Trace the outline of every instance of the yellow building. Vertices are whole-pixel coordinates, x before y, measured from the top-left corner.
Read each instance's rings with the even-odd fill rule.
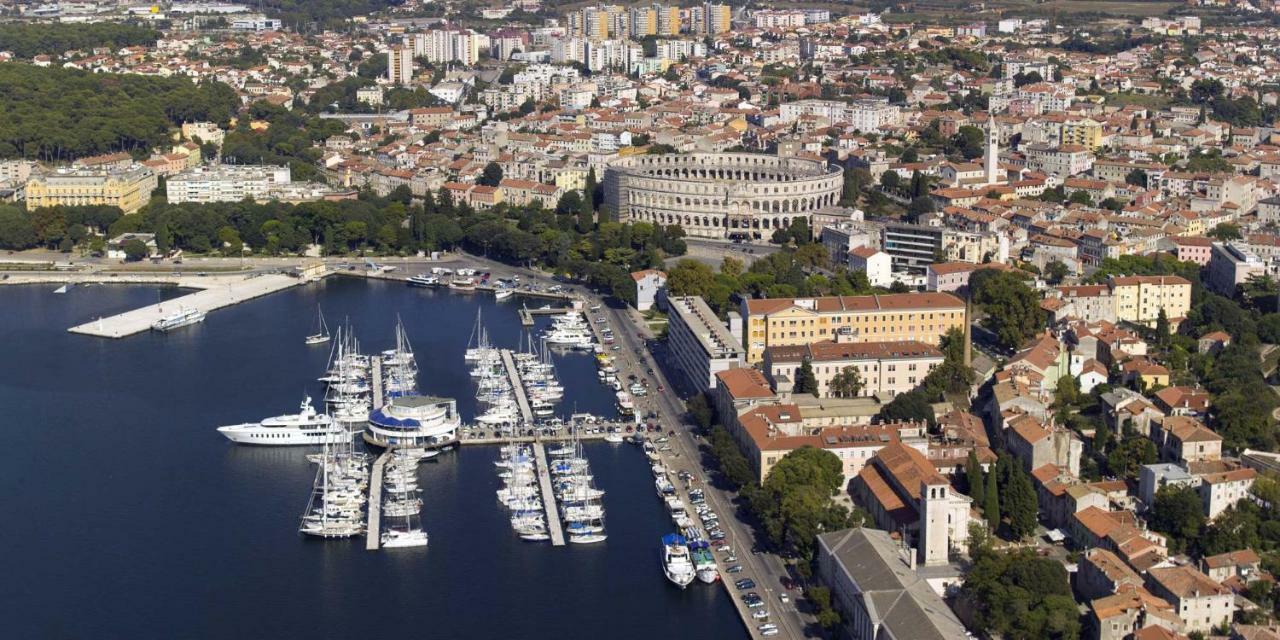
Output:
[[[704,8],[706,24],[706,32],[712,34],[724,33],[730,31],[732,15],[730,6],[726,4],[711,4],[707,3]]]
[[[659,6],[655,5],[655,9],[657,25],[657,33],[660,35],[679,35],[682,23],[680,9],[678,6]]]
[[[555,185],[559,188],[566,191],[575,190],[580,190],[585,188],[588,171],[584,169],[566,168],[559,171],[555,177]]]
[[[1102,144],[1102,124],[1089,118],[1066,120],[1062,125],[1061,134],[1061,145],[1080,145],[1092,152],[1097,150]]]
[[[965,321],[965,305],[961,299],[946,293],[922,293],[806,298],[751,299],[743,301],[741,312],[745,327],[744,342],[748,363],[761,362],[767,347],[800,345],[835,339],[838,335],[841,341],[866,342],[917,341],[936,346],[944,334],[953,327],[963,329]]]
[[[631,16],[631,33],[633,37],[640,38],[646,36],[658,34],[658,12],[652,7],[634,7],[630,10]]]
[[[1162,308],[1173,326],[1186,317],[1190,307],[1191,283],[1180,276],[1128,276],[1126,277],[1113,277],[1109,282],[1113,297],[1118,320],[1154,327]]]
[[[136,165],[126,170],[61,170],[54,173],[32,177],[26,184],[26,197],[28,209],[56,206],[106,205],[119,207],[126,215],[135,212],[149,201],[152,191],[158,187],[157,175],[146,167]]]

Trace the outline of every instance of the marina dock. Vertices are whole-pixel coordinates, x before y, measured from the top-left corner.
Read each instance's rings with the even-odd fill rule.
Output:
[[[150,330],[153,324],[162,318],[180,311],[195,310],[206,313],[302,284],[307,280],[280,274],[266,274],[246,277],[242,275],[184,278],[174,281],[177,286],[202,289],[197,292],[105,318],[99,319],[69,328],[68,332],[92,336],[110,338],[121,338]]]
[[[378,550],[380,546],[381,502],[382,486],[385,466],[393,452],[387,449],[377,458],[372,466],[369,489],[369,499],[367,507],[366,544],[366,550]]]
[[[534,325],[534,320],[535,316],[544,315],[560,315],[573,312],[572,308],[565,307],[553,308],[538,308],[532,309],[522,306],[518,311],[522,326],[530,327]]]
[[[501,356],[511,385],[516,397],[517,402],[524,424],[529,425],[533,425],[533,414],[530,405],[511,352],[508,348],[501,351]]]
[[[534,451],[547,527],[553,546],[564,546],[566,542],[561,522],[559,516],[555,497],[551,482],[550,471],[544,445],[540,442],[534,442],[532,446]]]
[[[375,409],[380,407],[385,398],[383,391],[383,370],[381,357],[375,356],[371,356],[370,360],[371,382],[371,390],[374,407]]]

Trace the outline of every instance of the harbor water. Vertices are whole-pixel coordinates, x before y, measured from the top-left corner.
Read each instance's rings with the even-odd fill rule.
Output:
[[[515,349],[522,334],[514,300],[413,289],[394,283],[337,278],[215,312],[201,325],[113,341],[68,333],[66,327],[156,302],[156,287],[82,286],[58,296],[47,286],[0,286],[0,420],[7,442],[0,452],[0,505],[4,505],[0,563],[0,636],[14,638],[551,638],[606,635],[615,638],[742,638],[744,630],[723,587],[695,585],[682,592],[665,581],[659,563],[659,538],[672,530],[642,453],[629,445],[590,444],[585,447],[607,510],[608,540],[602,544],[561,547],[519,541],[497,499],[494,447],[465,446],[421,465],[427,548],[366,552],[363,539],[321,541],[301,538],[296,528],[316,471],[304,458],[311,449],[232,446],[214,428],[294,411],[305,394],[320,407],[328,346],[307,347],[301,339],[313,330],[318,303],[331,326],[352,325],[365,353],[391,348],[397,315],[402,319],[417,356],[422,392],[456,398],[465,420],[475,414],[474,390],[462,358],[479,308],[493,343]],[[566,391],[560,410],[613,415],[613,391],[598,383],[591,357],[580,353],[554,359]]]

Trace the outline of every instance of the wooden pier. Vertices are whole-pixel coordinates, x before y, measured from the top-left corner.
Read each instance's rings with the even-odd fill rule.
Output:
[[[517,402],[524,425],[529,425],[533,424],[533,414],[525,391],[523,387],[511,350],[505,349],[500,352],[511,385],[515,394]]]
[[[564,546],[566,542],[561,522],[559,516],[555,497],[551,482],[551,477],[544,445],[540,442],[534,442],[532,446],[534,451],[547,527],[553,546]]]
[[[194,310],[206,313],[302,284],[305,280],[281,274],[271,274],[247,276],[237,275],[231,277],[217,276],[182,278],[174,283],[178,286],[200,288],[197,292],[105,318],[99,319],[69,328],[68,332],[107,338],[121,338],[150,330],[158,320],[181,311]]]
[[[387,450],[378,457],[372,466],[369,490],[369,499],[367,507],[366,544],[366,550],[378,550],[380,546],[381,502],[382,486],[383,482],[385,465],[393,454],[391,450]]]

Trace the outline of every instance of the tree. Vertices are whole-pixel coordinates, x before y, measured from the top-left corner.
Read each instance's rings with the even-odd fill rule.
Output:
[[[1039,297],[1021,277],[1012,272],[992,269],[982,269],[974,273],[970,279],[973,302],[980,305],[985,315],[982,325],[994,333],[1000,345],[1008,350],[1015,350],[1040,331],[1044,324],[1044,317],[1039,305]]]
[[[1156,493],[1152,510],[1148,518],[1149,526],[1154,530],[1168,535],[1176,550],[1184,550],[1189,542],[1194,541],[1206,521],[1202,501],[1196,489],[1189,487],[1170,486],[1161,487]]]
[[[1002,497],[1001,504],[1009,520],[1009,530],[1017,541],[1033,533],[1037,524],[1038,506],[1038,496],[1029,476],[1018,461],[1011,461],[1008,465],[1009,477],[1004,487],[1005,491]]]
[[[1159,457],[1154,444],[1149,438],[1136,438],[1126,439],[1111,451],[1107,458],[1107,468],[1112,475],[1121,478],[1131,478],[1136,477],[1139,468],[1144,465],[1155,463]]]
[[[928,196],[919,196],[912,199],[908,205],[907,214],[914,221],[918,221],[920,216],[936,211],[936,206],[933,200]]]
[[[500,165],[495,162],[488,162],[485,166],[480,177],[477,181],[478,185],[493,187],[498,187],[503,177],[503,171]]]
[[[896,190],[900,187],[901,179],[899,175],[894,170],[890,170],[884,172],[881,176],[880,182],[883,187],[888,190]]]
[[[843,463],[836,455],[824,449],[806,446],[787,453],[771,468],[759,492],[749,498],[750,506],[772,544],[791,548],[804,558],[811,558],[814,538],[822,532],[845,528],[854,524],[853,515],[843,506],[832,500],[844,487]]]
[[[1147,188],[1148,184],[1148,174],[1142,168],[1135,168],[1125,175],[1125,183],[1143,188]]]
[[[1045,275],[1048,283],[1054,285],[1060,284],[1066,277],[1069,273],[1069,267],[1064,263],[1056,259],[1045,265]]]
[[[859,168],[845,168],[843,175],[843,186],[840,201],[841,206],[856,206],[861,193],[872,182],[872,176],[868,170]]]
[[[1172,339],[1170,329],[1170,323],[1163,305],[1159,310],[1155,330],[1155,344],[1161,348],[1169,348]]]
[[[817,395],[819,391],[817,381],[809,358],[805,357],[800,366],[797,370],[793,387],[793,393],[805,393]]]
[[[997,528],[1001,519],[1000,514],[999,491],[995,470],[994,469],[986,474],[985,485],[983,492],[984,496],[983,510],[984,516],[993,530]]]
[[[972,606],[975,630],[986,636],[1002,636],[1008,638],[1038,638],[1077,639],[1080,635],[1080,616],[1072,596],[1067,572],[1059,561],[1037,556],[1034,550],[1026,549],[1010,552],[997,552],[985,547],[978,547],[970,570],[961,591],[961,597]]]
[[[971,449],[966,460],[965,469],[965,481],[968,494],[972,500],[974,505],[982,505],[985,500],[984,485],[985,481],[984,474],[976,455],[975,450]]]
[[[923,393],[918,390],[914,390],[906,393],[899,394],[889,403],[882,408],[878,416],[881,420],[889,422],[914,421],[923,421],[932,426],[936,420],[933,407]]]
[[[863,384],[857,366],[847,366],[839,373],[832,377],[828,386],[828,392],[830,396],[844,398],[853,398],[859,396],[863,388]]]
[[[149,251],[147,245],[142,241],[136,238],[130,238],[123,246],[126,261],[134,262],[144,259],[149,255]]]
[[[713,417],[713,412],[709,402],[704,394],[699,393],[690,398],[686,403],[686,408],[689,415],[694,424],[705,430],[711,428]]]
[[[677,296],[705,296],[715,283],[715,275],[711,268],[705,264],[691,259],[682,259],[673,267],[669,269],[666,286],[670,295]]]
[[[1224,242],[1241,239],[1242,235],[1239,226],[1232,223],[1220,223],[1205,235]]]

